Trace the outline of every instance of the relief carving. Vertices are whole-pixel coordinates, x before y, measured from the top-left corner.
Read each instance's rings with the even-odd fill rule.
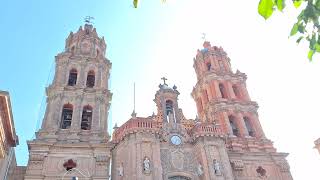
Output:
[[[232,168],[236,171],[242,171],[244,168],[244,164],[242,160],[232,160],[231,163]]]

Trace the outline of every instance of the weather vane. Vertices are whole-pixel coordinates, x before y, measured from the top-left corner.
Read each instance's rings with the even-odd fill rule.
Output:
[[[92,24],[92,20],[94,20],[94,17],[90,16],[86,16],[85,19],[85,23]]]
[[[205,42],[206,40],[206,33],[202,33],[202,38]]]

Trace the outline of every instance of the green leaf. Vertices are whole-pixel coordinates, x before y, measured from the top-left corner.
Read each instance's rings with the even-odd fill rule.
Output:
[[[134,8],[137,8],[138,6],[138,0],[133,0],[133,4]]]
[[[298,26],[298,31],[303,34],[305,31],[305,27],[301,22]]]
[[[302,3],[303,0],[294,0],[293,3],[295,7],[295,8],[299,8]]]
[[[312,61],[312,58],[315,52],[313,51],[315,50],[309,50],[308,57],[309,60]]]
[[[315,43],[315,48],[316,52],[320,52],[320,44],[318,42],[316,45]]]
[[[258,9],[259,14],[265,18],[266,19],[268,19],[272,14],[274,10],[273,9],[274,5],[275,5],[273,0],[260,0],[259,4]]]
[[[291,30],[290,35],[291,36],[295,35],[298,31],[299,24],[297,23],[295,23]]]
[[[300,43],[300,41],[305,37],[302,36],[298,38],[296,42],[296,43]]]
[[[283,11],[283,10],[285,6],[285,1],[283,0],[276,0],[276,5],[279,11]]]

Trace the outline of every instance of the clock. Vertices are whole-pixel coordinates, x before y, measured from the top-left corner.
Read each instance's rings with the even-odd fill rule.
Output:
[[[179,136],[175,135],[173,135],[170,140],[171,140],[171,143],[175,145],[180,145],[182,142],[181,138]]]

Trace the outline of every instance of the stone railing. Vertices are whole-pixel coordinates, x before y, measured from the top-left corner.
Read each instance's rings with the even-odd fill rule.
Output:
[[[116,129],[115,130],[113,134],[113,142],[117,143],[121,140],[128,134],[139,132],[141,131],[148,132],[158,133],[160,128],[159,125],[159,123],[150,119],[144,118],[139,118],[135,119],[132,119],[128,121],[120,127]]]
[[[221,136],[223,135],[221,130],[219,126],[211,124],[207,124],[201,123],[203,124],[198,124],[193,127],[190,134],[195,138],[202,136]]]

